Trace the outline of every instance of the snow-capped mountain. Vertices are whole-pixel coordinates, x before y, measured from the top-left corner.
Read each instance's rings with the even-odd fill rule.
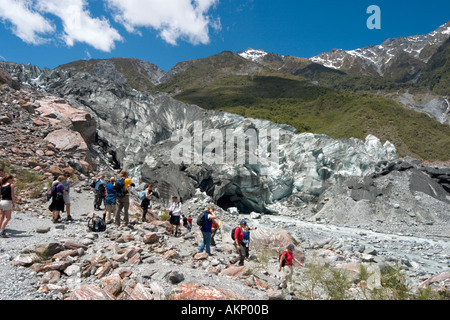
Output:
[[[379,45],[366,47],[347,51],[340,49],[334,49],[310,58],[311,61],[321,64],[327,67],[337,69],[350,74],[359,75],[384,76],[401,81],[407,81],[412,80],[417,76],[424,65],[436,51],[438,47],[444,43],[450,35],[450,21],[431,32],[425,35],[417,35],[392,39],[388,39]]]
[[[255,62],[261,62],[262,59],[268,54],[266,51],[259,49],[256,50],[251,48],[248,48],[247,50],[239,52],[237,52],[238,55],[246,59],[251,60]]]

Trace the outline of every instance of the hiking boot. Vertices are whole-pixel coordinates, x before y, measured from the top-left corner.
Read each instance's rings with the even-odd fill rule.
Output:
[[[59,215],[55,220],[53,217],[51,221],[54,223],[60,223],[62,219],[61,218]]]
[[[68,215],[66,219],[68,221],[73,221],[73,219],[71,215]]]

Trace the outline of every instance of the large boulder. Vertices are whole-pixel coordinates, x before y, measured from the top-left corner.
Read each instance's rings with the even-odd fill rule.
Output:
[[[53,124],[61,124],[61,127],[78,132],[88,144],[95,142],[96,125],[96,121],[88,112],[74,108],[65,101],[51,96],[47,96],[35,102],[40,106],[35,110],[42,115],[41,116],[51,120]]]
[[[61,130],[56,130],[49,133],[45,139],[46,141],[50,142],[58,149],[63,151],[67,151],[87,153],[88,151],[88,147],[86,143],[82,137],[80,133],[76,132],[66,129],[59,129]]]
[[[189,284],[184,284],[172,290],[170,295],[172,300],[247,300],[247,298],[240,295],[230,290],[218,288],[210,286],[206,286],[196,283],[187,283]]]
[[[108,292],[102,289],[97,286],[89,284],[85,284],[87,285],[82,285],[82,286],[73,291],[69,298],[66,300],[115,300],[114,296]]]
[[[12,79],[10,74],[4,70],[0,68],[0,84],[4,83],[6,84],[10,87],[16,90],[19,90],[20,88],[20,83]]]
[[[61,129],[50,132],[46,137],[45,140],[53,144],[55,148],[66,153],[66,154],[70,155],[71,161],[71,165],[79,171],[86,175],[91,168],[96,168],[96,164],[90,153],[88,146],[80,133],[73,131],[69,129]]]
[[[259,248],[268,248],[278,250],[282,250],[286,248],[290,244],[298,245],[298,243],[292,235],[291,233],[286,230],[282,229],[275,229],[277,230],[266,228],[260,228],[251,231],[251,243],[252,247]]]

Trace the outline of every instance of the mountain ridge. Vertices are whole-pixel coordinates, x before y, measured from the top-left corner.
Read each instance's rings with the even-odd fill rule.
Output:
[[[387,39],[381,44],[368,46],[351,50],[336,49],[311,57],[310,60],[338,70],[344,71],[350,74],[357,75],[382,76],[391,78],[397,81],[412,81],[419,71],[426,63],[436,51],[438,47],[444,43],[450,35],[450,21],[427,34]],[[394,70],[401,62],[409,65],[399,74],[395,74]]]

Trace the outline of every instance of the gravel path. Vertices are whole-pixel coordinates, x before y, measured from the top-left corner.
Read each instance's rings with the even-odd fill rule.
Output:
[[[22,205],[21,207],[35,207],[30,211],[13,211],[12,218],[8,225],[6,230],[9,238],[1,238],[0,257],[0,274],[2,274],[2,279],[0,282],[0,299],[5,300],[54,299],[52,295],[43,294],[36,291],[39,287],[39,283],[40,277],[34,272],[28,268],[22,267],[16,267],[10,262],[25,248],[30,248],[41,243],[60,242],[66,239],[74,239],[86,233],[86,225],[82,222],[86,219],[82,215],[91,211],[90,201],[92,197],[89,193],[84,193],[80,194],[72,191],[71,198],[73,205],[72,214],[75,221],[69,223],[65,221],[58,225],[51,223],[51,213],[45,209],[49,203],[40,201],[36,201],[29,204]],[[35,232],[38,230],[44,230],[48,228],[50,231],[43,233]]]

